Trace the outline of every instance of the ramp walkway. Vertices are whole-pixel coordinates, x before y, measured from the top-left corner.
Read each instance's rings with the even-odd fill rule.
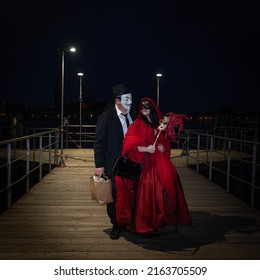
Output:
[[[141,259],[161,260],[166,259],[187,259],[191,260],[202,259],[256,259],[260,259],[260,212],[245,203],[187,167],[185,163],[186,159],[179,157],[181,150],[172,150],[173,161],[180,175],[188,205],[193,221],[193,226],[178,226],[179,233],[164,234],[155,238],[146,238],[127,233],[118,240],[111,240],[108,235],[111,228],[106,212],[106,207],[99,205],[91,199],[89,188],[89,178],[94,172],[93,149],[65,149],[65,166],[55,168],[38,183],[6,212],[0,216],[0,260],[26,260],[39,259],[43,260],[70,259],[74,260]]]

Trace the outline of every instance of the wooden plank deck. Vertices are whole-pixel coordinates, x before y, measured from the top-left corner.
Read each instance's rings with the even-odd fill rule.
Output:
[[[181,178],[188,205],[193,219],[193,226],[179,226],[179,233],[166,235],[151,239],[140,237],[127,233],[118,240],[111,240],[108,235],[111,227],[106,212],[106,207],[98,205],[95,201],[91,200],[89,189],[89,178],[94,172],[93,149],[79,150],[63,150],[68,156],[65,162],[67,166],[54,168],[43,180],[32,188],[30,192],[13,205],[11,209],[0,216],[0,259],[11,260],[21,259],[26,260],[36,259],[40,260],[71,259],[80,260],[135,259],[187,259],[192,260],[211,259],[260,259],[260,212],[241,201],[185,166],[185,158],[174,158],[173,161],[177,168]],[[173,150],[173,156],[179,155],[181,150]]]

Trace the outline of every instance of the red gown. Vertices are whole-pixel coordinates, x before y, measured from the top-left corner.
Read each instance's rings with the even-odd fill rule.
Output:
[[[166,140],[162,131],[156,143],[157,147],[160,143],[166,148],[166,152],[163,153],[157,149],[154,153],[149,153],[139,152],[137,146],[148,146],[153,144],[155,140],[157,131],[156,132],[139,117],[128,129],[125,139],[122,153],[123,155],[127,153],[129,158],[144,165],[139,182],[135,185],[134,181],[115,176],[117,192],[116,208],[117,222],[122,225],[138,233],[152,232],[167,225],[175,224],[184,225],[191,224],[191,219],[179,177],[175,167],[170,160],[170,139],[166,136]]]

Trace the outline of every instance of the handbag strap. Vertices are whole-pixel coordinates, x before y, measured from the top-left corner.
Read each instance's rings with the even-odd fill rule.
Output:
[[[144,167],[148,154],[149,153],[145,152],[144,159],[144,160],[143,164],[140,164],[142,168]],[[128,156],[126,152],[124,155],[121,156],[128,158]]]

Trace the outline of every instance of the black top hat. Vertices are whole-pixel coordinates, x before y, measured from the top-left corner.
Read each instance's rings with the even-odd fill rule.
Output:
[[[121,95],[126,94],[132,93],[131,92],[128,86],[126,85],[128,84],[123,83],[121,84],[120,84],[113,86],[113,97],[116,98],[120,98]]]

